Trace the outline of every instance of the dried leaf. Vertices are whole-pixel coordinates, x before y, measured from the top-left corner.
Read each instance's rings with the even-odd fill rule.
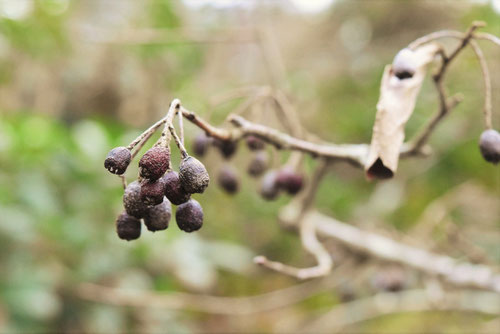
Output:
[[[426,74],[426,67],[433,59],[439,48],[436,44],[427,44],[413,51],[413,63],[415,71],[410,78],[407,73],[400,74],[395,72],[392,65],[386,65],[381,85],[380,97],[377,106],[377,110],[369,152],[365,167],[366,174],[369,179],[378,178],[380,179],[391,178],[397,169],[400,150],[404,140],[405,135],[404,130],[406,124],[414,110],[416,100]]]

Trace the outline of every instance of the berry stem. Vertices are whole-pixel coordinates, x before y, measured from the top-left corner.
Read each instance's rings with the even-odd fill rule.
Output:
[[[166,116],[155,123],[151,126],[135,139],[126,147],[130,150],[131,150],[140,143],[144,139],[147,141],[152,135],[158,129],[166,122]],[[141,147],[145,144],[144,142]]]

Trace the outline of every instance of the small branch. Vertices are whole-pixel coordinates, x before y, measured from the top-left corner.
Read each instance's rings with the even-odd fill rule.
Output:
[[[180,141],[183,146],[184,144],[184,132],[183,119],[182,115],[179,115],[178,120],[179,129],[180,137]],[[179,114],[179,111],[178,112]]]
[[[151,126],[135,139],[126,147],[130,150],[131,150],[140,143],[143,142],[141,145],[141,149],[145,143],[152,135],[158,129],[166,122],[166,117],[164,117]]]
[[[478,59],[481,68],[485,91],[483,112],[484,114],[484,120],[486,129],[490,129],[493,127],[492,120],[492,91],[490,75],[488,67],[483,53],[477,42],[471,39],[470,44]]]
[[[301,241],[304,248],[315,257],[317,264],[316,266],[305,268],[299,268],[284,264],[280,262],[272,261],[268,260],[265,256],[258,256],[254,258],[254,262],[269,269],[283,273],[301,280],[324,276],[328,275],[331,271],[333,264],[331,256],[317,238],[316,233],[316,227],[313,221],[305,221],[300,224],[300,231]]]
[[[435,254],[422,249],[407,245],[377,234],[365,231],[358,228],[351,224],[344,223],[318,212],[309,212],[303,219],[310,220],[316,224],[318,233],[326,237],[330,237],[350,247],[361,251],[377,258],[398,263],[412,267],[432,275],[436,275],[440,276],[452,285],[464,287],[471,286],[500,293],[500,274],[494,272],[490,267],[483,265],[478,265],[467,263],[460,263],[456,260],[447,256]]]
[[[476,33],[474,34],[474,38],[484,40],[490,41],[498,46],[500,46],[500,38],[491,34],[487,33],[479,32],[481,33]]]
[[[330,333],[339,331],[348,326],[380,317],[384,315],[411,312],[423,312],[433,310],[439,312],[447,312],[452,311],[481,313],[496,316],[500,314],[500,300],[497,294],[489,292],[467,291],[433,293],[432,289],[422,289],[418,290],[410,290],[397,293],[380,293],[374,296],[345,303],[335,307],[330,311],[320,316],[302,328],[299,332],[316,333]]]
[[[207,313],[234,316],[240,316],[266,312],[294,304],[315,295],[332,289],[338,285],[341,278],[351,268],[351,264],[344,264],[338,267],[340,275],[307,282],[284,289],[250,297],[223,297],[175,292],[169,293],[162,293],[150,291],[128,290],[102,286],[90,283],[82,283],[77,286],[75,292],[78,297],[85,300],[120,306],[128,306],[141,308],[150,307],[180,310],[187,309]]]

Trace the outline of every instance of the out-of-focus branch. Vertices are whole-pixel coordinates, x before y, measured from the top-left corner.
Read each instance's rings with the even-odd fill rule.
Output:
[[[314,333],[337,332],[348,326],[390,314],[410,312],[441,311],[452,311],[481,313],[491,315],[500,315],[500,300],[497,294],[489,292],[470,291],[466,290],[455,292],[443,292],[439,295],[433,294],[431,290],[422,289],[420,290],[409,290],[398,293],[381,293],[374,296],[361,299],[339,305],[323,315],[317,318],[303,327],[300,332]]]
[[[76,287],[75,292],[78,297],[85,300],[120,306],[143,307],[151,307],[171,309],[186,309],[215,314],[236,315],[246,315],[265,312],[284,307],[296,303],[333,288],[339,284],[341,276],[331,276],[321,279],[310,281],[284,289],[249,297],[223,297],[175,292],[166,294],[151,291],[118,289],[90,283],[82,283]],[[345,263],[338,267],[339,273],[344,273],[352,268],[351,263]]]
[[[305,220],[309,220],[315,223],[319,235],[332,238],[337,241],[349,247],[368,254],[379,259],[396,262],[422,271],[432,275],[440,276],[448,282],[456,286],[471,286],[500,293],[500,274],[496,273],[489,267],[485,265],[479,265],[467,263],[461,263],[451,257],[437,254],[393,240],[387,237],[370,232],[362,230],[350,224],[344,223],[331,217],[322,214],[316,211],[310,211],[304,217]],[[286,215],[280,219],[287,219]]]

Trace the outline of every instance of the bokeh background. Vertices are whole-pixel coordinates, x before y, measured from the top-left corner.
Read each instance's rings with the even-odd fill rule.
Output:
[[[240,316],[220,315],[184,310],[121,307],[88,301],[74,291],[83,282],[162,293],[183,292],[232,297],[251,296],[297,285],[294,279],[253,266],[252,257],[258,254],[303,267],[315,263],[302,249],[296,233],[280,228],[276,221],[278,209],[291,199],[285,196],[271,203],[258,197],[258,183],[244,174],[249,156],[243,144],[236,159],[223,163],[214,149],[204,160],[212,176],[225,163],[240,169],[241,191],[233,197],[226,194],[213,182],[205,194],[196,197],[205,209],[205,226],[199,233],[185,234],[172,223],[167,231],[153,234],[144,230],[140,240],[125,243],[116,236],[114,221],[121,209],[121,181],[103,168],[103,159],[110,148],[126,144],[165,113],[164,102],[178,96],[186,107],[220,125],[239,100],[213,108],[211,102],[229,90],[244,86],[272,85],[286,91],[297,108],[305,128],[323,140],[341,143],[369,142],[383,68],[400,49],[419,36],[441,29],[465,30],[474,19],[487,22],[486,31],[500,36],[500,1],[465,1],[217,0],[119,0],[0,0],[0,332],[86,332],[90,333],[133,332],[294,332],[303,324],[353,298],[368,298],[385,287],[378,283],[388,273],[403,281],[403,288],[422,287],[427,277],[406,268],[396,267],[357,255],[327,241],[335,260],[352,259],[357,265],[337,278],[338,284],[303,301],[269,312]],[[464,99],[430,140],[436,151],[430,158],[403,160],[393,181],[367,183],[362,172],[339,163],[320,186],[316,204],[321,211],[370,230],[381,231],[402,239],[419,232],[421,247],[497,268],[500,260],[500,169],[482,160],[476,144],[482,129],[481,113],[483,92],[480,70],[472,52],[467,49],[451,67],[446,82],[449,92],[462,92]],[[446,312],[391,314],[345,328],[353,332],[497,332],[500,322],[492,316]],[[431,81],[427,79],[407,133],[411,136],[437,108],[437,98]],[[494,124],[500,128],[500,48],[481,42],[493,75]],[[186,123],[187,145],[199,130]],[[303,170],[309,174],[316,163],[307,157]],[[127,176],[131,181],[138,171],[134,162]],[[272,52],[278,63],[266,62],[266,52]],[[259,41],[263,33],[270,42],[266,50]]]

